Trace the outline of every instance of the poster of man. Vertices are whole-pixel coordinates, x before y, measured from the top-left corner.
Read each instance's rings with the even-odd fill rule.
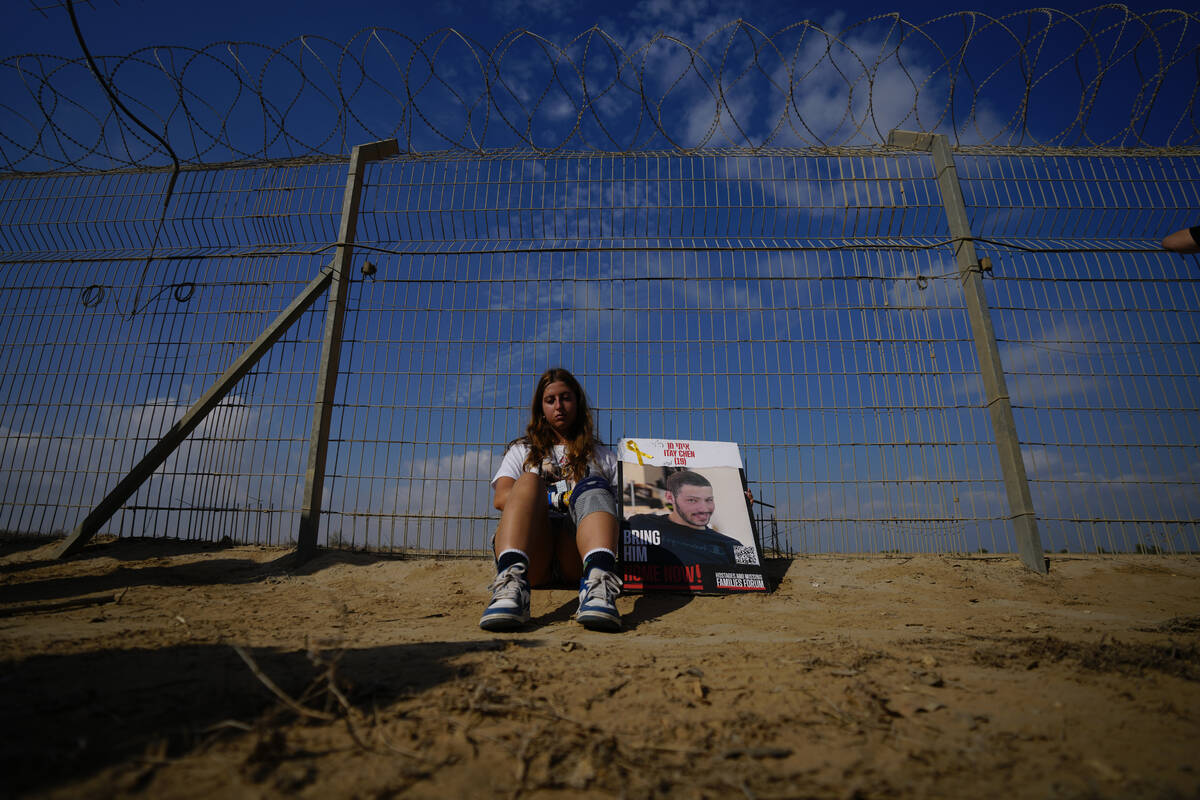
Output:
[[[767,590],[745,490],[740,453],[736,443],[726,442],[622,439],[619,444],[622,526],[620,559],[626,591],[668,590],[706,594]]]

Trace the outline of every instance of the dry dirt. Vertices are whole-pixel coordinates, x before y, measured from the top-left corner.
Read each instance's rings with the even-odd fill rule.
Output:
[[[124,540],[93,545],[64,564],[49,559],[53,545],[19,540],[0,545],[0,707],[4,713],[0,794],[45,797],[673,797],[692,798],[1063,797],[1198,797],[1200,788],[1200,561],[1146,556],[1054,557],[1049,577],[1036,576],[1008,558],[802,558],[773,564],[777,590],[770,595],[725,597],[629,596],[620,599],[627,630],[616,635],[587,632],[572,621],[574,593],[565,589],[534,592],[534,625],[517,635],[487,635],[476,627],[492,567],[475,560],[409,560],[333,551],[299,567],[284,549]]]

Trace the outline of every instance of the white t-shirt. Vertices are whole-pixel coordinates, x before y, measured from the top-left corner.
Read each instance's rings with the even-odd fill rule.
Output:
[[[535,468],[524,469],[524,464],[529,448],[527,444],[518,442],[507,449],[500,466],[490,482],[493,487],[500,477],[509,477],[515,480],[519,478],[523,471],[538,472]],[[598,444],[594,447],[593,460],[590,466],[590,473],[602,475],[615,490],[617,479],[617,461],[614,453],[608,447]],[[561,479],[566,473],[566,446],[560,444],[553,447],[553,462],[549,459],[544,460],[542,472],[544,479],[551,483]]]

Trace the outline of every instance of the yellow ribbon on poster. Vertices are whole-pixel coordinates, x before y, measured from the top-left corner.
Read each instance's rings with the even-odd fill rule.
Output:
[[[631,440],[626,443],[627,449],[636,454],[639,466],[645,465],[644,464],[643,458],[651,458],[651,454],[643,452],[636,443],[637,442]]]

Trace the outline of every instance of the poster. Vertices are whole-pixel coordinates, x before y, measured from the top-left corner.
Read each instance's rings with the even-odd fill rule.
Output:
[[[677,441],[626,438],[618,443],[621,513],[622,518],[620,563],[626,591],[666,590],[711,594],[767,591],[767,583],[747,501],[740,452],[735,442]]]

